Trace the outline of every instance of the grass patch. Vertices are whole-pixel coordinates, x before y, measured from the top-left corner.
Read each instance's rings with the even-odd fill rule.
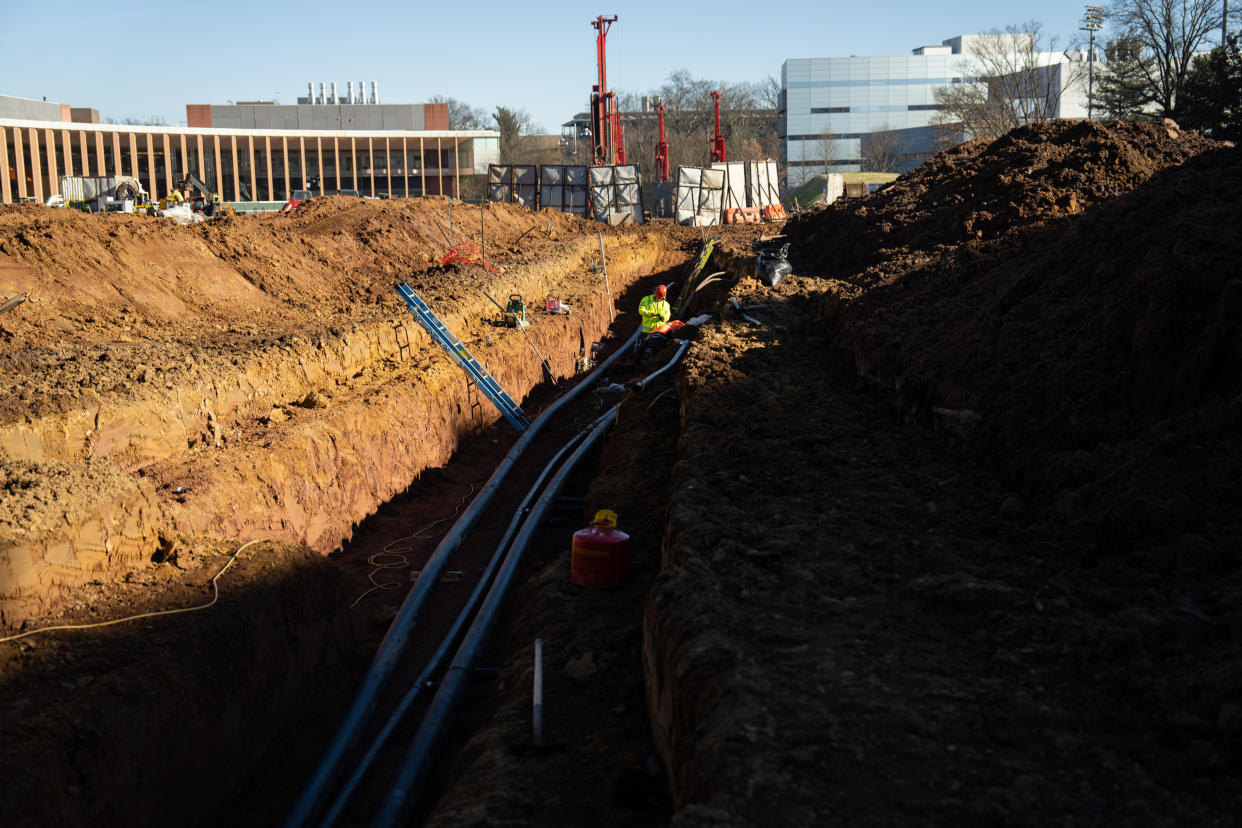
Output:
[[[798,208],[806,209],[823,201],[826,177],[825,173],[812,178],[785,197],[782,202],[787,209],[793,209],[796,201]],[[874,172],[852,172],[840,174],[846,184],[857,183],[867,184],[892,182],[900,175],[896,173]]]

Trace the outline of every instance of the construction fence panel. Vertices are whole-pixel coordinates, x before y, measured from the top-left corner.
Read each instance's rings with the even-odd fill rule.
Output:
[[[595,221],[607,222],[609,213],[615,201],[615,168],[608,166],[589,167],[591,198],[591,216]]]
[[[512,165],[493,165],[488,166],[488,198],[490,202],[510,203],[512,196]]]
[[[705,169],[702,174],[698,203],[698,212],[700,217],[710,219],[707,223],[717,225],[721,223],[724,206],[725,172],[721,170]]]
[[[538,188],[537,167],[533,165],[488,165],[488,197],[491,202],[512,203],[535,208],[537,204]]]
[[[538,186],[538,168],[534,165],[513,165],[513,203],[529,207],[533,209],[537,208]]]
[[[539,206],[558,210],[582,217],[587,217],[587,175],[585,166],[567,165],[541,165],[539,169],[540,190],[539,199]]]
[[[775,160],[768,160],[763,163],[766,168],[765,178],[766,182],[767,202],[764,206],[780,204],[780,184],[777,163]]]
[[[564,185],[566,192],[566,207],[564,211],[585,218],[589,215],[589,182],[588,167],[584,165],[566,165],[564,169]]]
[[[779,204],[779,189],[776,177],[775,161],[761,161],[748,163],[748,183],[747,188],[748,206],[763,208],[774,205]]]
[[[698,191],[701,184],[701,168],[683,167],[678,168],[678,178],[675,196],[675,221],[680,225],[694,225],[697,212]]]
[[[618,165],[615,169],[616,190],[615,211],[619,213],[628,214],[632,223],[637,224],[642,223],[642,200],[640,176],[637,165]]]
[[[709,226],[721,224],[725,190],[725,170],[688,167],[680,167],[678,173],[678,186],[676,198],[676,221],[680,224],[692,226]]]
[[[565,189],[563,185],[564,174],[562,165],[545,165],[539,168],[540,189],[538,202],[541,207],[564,210]]]
[[[747,205],[762,207],[768,203],[764,201],[764,195],[766,175],[766,166],[761,162],[746,162],[746,191]]]
[[[832,173],[824,176],[825,181],[824,204],[831,204],[844,196],[845,188],[844,179],[841,174]]]
[[[735,209],[749,206],[746,191],[746,170],[747,164],[740,162],[714,162],[711,169],[723,172],[723,192],[722,209]]]

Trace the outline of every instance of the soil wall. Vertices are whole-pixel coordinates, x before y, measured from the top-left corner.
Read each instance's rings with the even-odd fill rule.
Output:
[[[571,375],[612,321],[604,277],[594,270],[601,242],[591,223],[497,205],[472,214],[488,223],[488,254],[504,264],[492,272],[475,265],[439,267],[432,238],[448,225],[447,201],[420,204],[317,207],[285,221],[268,217],[194,229],[45,210],[13,210],[0,217],[8,235],[0,249],[0,288],[33,291],[32,299],[3,322],[6,403],[0,406],[0,461],[7,492],[0,515],[0,625],[11,628],[29,617],[54,610],[78,586],[90,580],[120,579],[147,566],[173,535],[296,541],[324,554],[338,548],[358,522],[411,483],[421,471],[447,463],[462,433],[495,421],[499,413],[415,322],[391,288],[394,281],[408,281],[518,402],[545,379],[541,355],[556,378]],[[614,298],[651,271],[668,246],[664,238],[636,228],[607,234],[608,277]],[[534,322],[525,330],[484,325],[513,292],[526,298]],[[66,485],[17,494],[24,479],[57,478]],[[559,298],[573,309],[568,317],[543,313],[543,297]],[[457,235],[468,209],[457,206]]]
[[[255,771],[251,761],[265,753],[287,724],[309,713],[316,701],[305,689],[330,682],[329,671],[341,669],[352,641],[340,578],[329,562],[301,547],[262,543],[243,551],[225,577],[220,602],[209,611],[78,632],[75,637],[27,639],[0,652],[0,775],[3,779],[0,822],[7,826],[70,825],[126,826],[184,824],[191,813],[208,813]],[[224,565],[233,549],[222,545],[181,557],[183,567],[205,581]],[[202,601],[203,591],[189,588],[177,594],[186,607]],[[133,593],[135,609],[150,605],[141,593]],[[80,589],[77,600],[91,601]],[[253,585],[239,592],[237,582]]]

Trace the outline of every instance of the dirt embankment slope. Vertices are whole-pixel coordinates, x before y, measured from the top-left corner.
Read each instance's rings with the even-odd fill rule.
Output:
[[[598,261],[600,227],[565,214],[500,205],[468,206],[434,198],[383,202],[335,197],[310,201],[291,214],[244,217],[186,227],[140,217],[98,216],[26,206],[0,211],[0,295],[30,292],[30,299],[0,320],[0,450],[5,480],[0,596],[6,625],[57,605],[86,580],[119,578],[174,542],[174,535],[284,539],[328,553],[350,535],[353,525],[427,469],[448,460],[459,433],[497,417],[487,400],[470,398],[461,371],[430,343],[393,292],[393,282],[409,282],[518,400],[543,379],[532,344],[550,355],[553,374],[567,376],[611,321],[603,279],[590,267]],[[622,292],[636,276],[647,274],[670,246],[664,236],[633,228],[606,233],[612,288]],[[522,294],[539,320],[526,335],[482,324],[500,314],[486,295],[503,302],[510,293]],[[473,265],[440,265],[450,240],[481,243],[498,273]],[[575,309],[569,317],[542,314],[543,298],[558,298]],[[21,481],[48,476],[61,480],[55,496]]]
[[[1025,127],[994,143],[960,146],[871,197],[802,217],[787,228],[798,275],[769,292],[744,279],[736,293],[765,324],[707,330],[689,358],[682,384],[682,427],[665,543],[666,568],[648,601],[645,649],[651,705],[673,776],[678,824],[856,824],[1230,824],[1242,795],[1236,780],[1242,730],[1242,595],[1235,578],[1242,556],[1240,332],[1237,306],[1242,165],[1239,150],[1164,126],[1087,124]]]
[[[59,623],[92,627],[9,641],[0,652],[0,775],[6,779],[0,821],[6,824],[193,822],[254,775],[264,776],[261,755],[315,710],[325,730],[340,711],[324,712],[325,698],[346,701],[373,651],[385,605],[375,590],[369,547],[327,560],[365,518],[429,470],[446,467],[465,437],[488,443],[486,428],[499,417],[486,399],[469,394],[462,372],[421,332],[391,288],[394,281],[408,282],[519,402],[546,378],[533,343],[558,379],[573,374],[612,325],[611,305],[645,276],[684,260],[691,236],[660,228],[605,228],[567,216],[502,206],[453,206],[441,199],[381,202],[333,198],[313,201],[293,213],[182,227],[137,217],[85,215],[30,206],[0,209],[0,297],[30,291],[30,300],[0,318],[0,632]],[[476,265],[442,266],[449,240],[478,242],[481,217],[493,272]],[[485,324],[500,314],[484,294],[504,302],[511,292],[524,295],[534,320],[526,332]],[[462,491],[387,519],[394,524],[437,525],[471,489]],[[545,296],[572,306],[568,316],[543,313]],[[280,789],[262,813],[283,811],[291,794]],[[602,233],[612,297],[598,268]],[[155,616],[99,628],[92,625],[145,613]]]
[[[823,262],[861,226],[871,238],[889,232],[885,245],[851,266],[825,268],[844,283],[824,305],[835,348],[850,355],[860,373],[893,390],[905,406],[958,432],[1025,487],[1053,499],[1063,521],[1087,523],[1093,542],[1119,549],[1205,531],[1205,512],[1228,514],[1219,492],[1201,485],[1206,469],[1212,481],[1227,473],[1242,384],[1242,290],[1240,212],[1234,190],[1242,173],[1240,151],[1164,125],[1086,123],[1023,128],[990,145],[965,145],[919,170],[848,217],[850,232],[828,212],[808,219],[794,228],[803,257]],[[1213,544],[1228,561],[1242,557],[1236,526],[1231,520]],[[960,232],[984,213],[1005,218],[981,239]],[[1055,206],[1072,202],[1089,211],[1073,216]]]

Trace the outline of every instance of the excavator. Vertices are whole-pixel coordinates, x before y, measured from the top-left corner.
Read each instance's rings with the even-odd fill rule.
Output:
[[[189,173],[177,183],[175,190],[191,208],[194,212],[200,212],[209,218],[217,215],[232,214],[232,208],[221,208],[221,198],[203,180],[193,173]],[[162,201],[162,206],[176,206],[172,199],[167,198]]]

